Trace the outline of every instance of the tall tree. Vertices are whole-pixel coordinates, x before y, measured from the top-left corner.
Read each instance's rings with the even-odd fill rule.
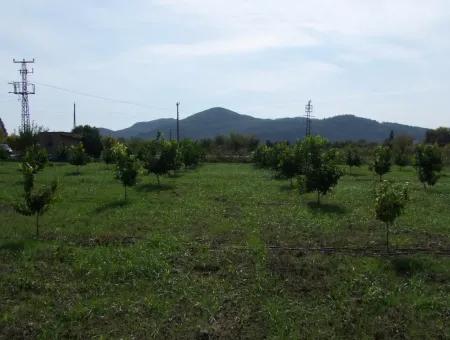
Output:
[[[69,160],[70,164],[77,166],[77,173],[80,174],[80,166],[83,166],[87,164],[89,160],[89,158],[84,149],[84,147],[82,143],[77,144],[79,145],[72,145],[69,150]]]
[[[419,179],[423,183],[424,189],[428,185],[432,186],[436,184],[436,183],[439,178],[439,173],[442,169],[443,164],[442,155],[441,151],[437,145],[424,144],[416,146],[415,157],[415,166],[417,170]]]
[[[103,147],[99,131],[97,128],[87,125],[82,126],[78,126],[72,130],[73,133],[81,135],[83,145],[87,154],[92,157],[99,158],[101,154]]]
[[[443,146],[449,144],[450,144],[450,128],[444,127],[440,127],[434,130],[428,130],[426,133],[425,139],[425,143],[432,144],[438,144],[439,146]]]

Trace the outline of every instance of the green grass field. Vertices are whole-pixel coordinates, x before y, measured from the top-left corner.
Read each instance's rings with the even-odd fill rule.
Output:
[[[274,249],[267,246],[384,248],[384,225],[374,219],[373,204],[376,179],[366,168],[353,169],[353,175],[344,176],[332,194],[324,198],[320,207],[314,204],[315,194],[299,195],[286,180],[274,179],[271,173],[248,164],[206,164],[195,170],[180,171],[175,177],[162,177],[162,187],[157,186],[155,177],[144,175],[140,177],[138,185],[128,191],[128,202],[123,202],[123,188],[104,164],[91,164],[82,168],[80,176],[75,175],[73,166],[62,164],[47,167],[36,177],[39,184],[59,178],[58,200],[41,219],[41,237],[34,240],[34,218],[18,215],[11,206],[22,194],[22,179],[18,163],[1,163],[0,168],[0,338],[55,338],[59,337],[144,338],[256,338],[359,339],[450,338],[450,257],[428,255],[392,256],[357,256]],[[410,183],[410,201],[392,231],[392,247],[450,249],[450,172],[447,168],[437,185],[425,191],[419,183],[412,168],[391,171],[385,178]]]

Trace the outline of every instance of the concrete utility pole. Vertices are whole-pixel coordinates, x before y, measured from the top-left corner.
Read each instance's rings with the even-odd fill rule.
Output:
[[[306,126],[306,137],[310,136],[311,134],[311,121],[313,109],[312,101],[310,99],[305,107]]]
[[[35,59],[29,60],[16,61],[14,58],[13,63],[21,63],[21,69],[19,70],[21,77],[21,81],[11,82],[9,84],[13,85],[13,91],[8,92],[21,96],[21,129],[23,132],[30,131],[31,127],[30,118],[30,114],[28,98],[28,94],[35,94],[35,85],[31,83],[28,83],[27,75],[35,72],[33,68],[30,72],[27,68],[27,63],[34,63]]]
[[[73,108],[73,129],[77,128],[76,127],[76,104],[74,101]]]
[[[179,107],[180,103],[178,102],[176,103],[177,111],[177,124],[176,128],[177,128],[176,134],[177,138],[177,143],[179,143],[179,136],[180,138],[179,131]]]

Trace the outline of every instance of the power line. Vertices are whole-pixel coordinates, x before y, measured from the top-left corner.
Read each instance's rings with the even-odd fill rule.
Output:
[[[79,91],[66,88],[50,84],[44,83],[40,83],[36,82],[36,84],[42,86],[51,88],[66,92],[75,94],[87,97],[113,102],[124,104],[133,105],[148,108],[162,110],[169,110],[169,108],[167,108],[152,106],[127,100],[120,100],[108,97],[101,96],[89,93]]]

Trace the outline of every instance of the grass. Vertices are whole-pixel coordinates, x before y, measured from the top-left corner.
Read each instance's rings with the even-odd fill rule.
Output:
[[[123,188],[104,164],[91,164],[82,168],[80,176],[73,176],[73,166],[58,163],[37,175],[37,182],[47,183],[58,177],[60,185],[58,200],[41,219],[41,238],[34,239],[34,218],[18,215],[10,205],[22,195],[22,180],[17,163],[1,163],[0,168],[0,338],[56,338],[60,337],[147,338],[378,338],[446,338],[450,332],[450,258],[425,255],[394,257],[373,257],[317,254],[266,248],[270,246],[293,247],[314,247],[319,246],[384,247],[384,226],[374,219],[373,204],[374,186],[378,180],[366,168],[352,169],[353,175],[344,176],[335,190],[317,207],[314,194],[300,195],[284,180],[274,179],[271,173],[246,164],[206,164],[196,170],[182,171],[175,177],[162,177],[162,187],[156,186],[156,177],[142,175],[136,187],[128,190],[128,202],[123,202]],[[427,247],[450,249],[450,173],[447,169],[436,186],[425,191],[417,181],[413,168],[392,171],[386,179],[410,182],[411,199],[404,213],[397,221],[391,236],[392,247]]]

